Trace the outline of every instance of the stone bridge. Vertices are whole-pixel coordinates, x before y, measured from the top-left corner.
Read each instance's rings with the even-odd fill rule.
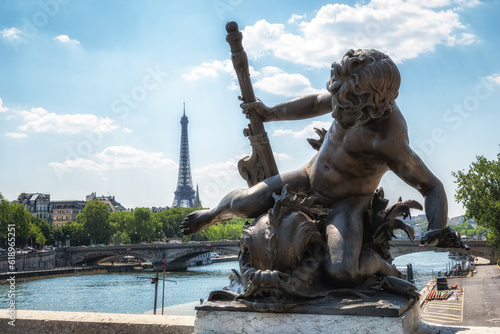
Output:
[[[19,271],[32,270],[50,269],[67,265],[68,261],[72,265],[80,265],[84,263],[92,264],[114,256],[121,256],[130,255],[153,263],[162,268],[164,257],[166,260],[168,269],[173,270],[185,269],[187,260],[198,255],[209,252],[218,252],[237,253],[239,249],[235,240],[231,242],[212,242],[157,245],[137,245],[94,247],[79,247],[59,248],[55,251],[23,254],[16,254],[16,265]],[[414,243],[406,239],[396,239],[392,241],[391,255],[395,258],[410,253],[428,251],[447,251],[456,252],[458,249],[445,249],[426,246],[420,246],[418,240]],[[487,245],[486,241],[469,241],[470,251],[460,250],[461,253],[468,254],[487,259],[494,264],[500,257],[500,252]],[[8,272],[8,260],[7,253],[0,255],[0,272]]]
[[[478,241],[472,240],[466,242],[471,249],[468,251],[462,249],[452,248],[447,249],[434,247],[425,245],[425,246],[419,244],[419,240],[415,240],[415,244],[407,239],[395,239],[390,242],[393,247],[391,247],[391,254],[393,258],[403,255],[416,252],[434,251],[441,252],[447,251],[452,252],[459,252],[463,254],[467,254],[487,259],[492,263],[496,263],[497,259],[500,259],[500,252],[489,246],[486,241]]]
[[[166,261],[166,266],[167,270],[181,270],[187,268],[187,261],[192,258],[204,253],[211,252],[219,253],[223,252],[237,254],[239,250],[237,242],[202,242],[178,244],[129,245],[119,246],[76,247],[70,247],[57,249],[57,266],[63,266],[69,263],[74,266],[80,265],[84,263],[91,264],[116,256],[133,256],[138,259],[152,262],[154,266],[163,268],[164,258]]]

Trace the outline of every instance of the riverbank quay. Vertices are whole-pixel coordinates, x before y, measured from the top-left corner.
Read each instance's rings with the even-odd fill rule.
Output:
[[[500,268],[496,265],[477,265],[475,274],[464,277],[452,277],[448,279],[448,285],[457,284],[457,289],[456,298],[448,300],[436,300],[424,303],[422,318],[423,320],[415,334],[431,334],[438,333],[442,334],[451,333],[469,334],[476,333],[500,333]]]
[[[8,323],[13,321],[8,310],[0,310],[0,333],[17,333],[21,334],[28,333],[92,333],[106,334],[108,333],[133,334],[189,334],[194,333],[194,323],[195,317],[191,316],[168,316],[148,315],[126,314],[102,313],[82,312],[61,312],[30,310],[16,310],[15,315],[14,327]]]
[[[3,273],[0,274],[0,281],[4,281],[13,277],[17,280],[37,279],[58,277],[65,276],[83,275],[90,274],[100,274],[105,273],[108,271],[101,266],[86,266],[84,267],[60,267],[52,269],[39,270],[27,271],[18,271]]]
[[[238,255],[222,255],[216,258],[211,258],[212,262],[213,263],[228,262],[233,261],[237,261],[238,259]]]

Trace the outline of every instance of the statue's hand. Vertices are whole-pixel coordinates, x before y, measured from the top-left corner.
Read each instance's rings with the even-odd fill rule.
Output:
[[[466,250],[470,249],[468,245],[463,242],[459,233],[454,231],[450,226],[441,229],[429,230],[420,240],[421,244],[437,247],[444,248],[462,248]]]
[[[243,113],[246,114],[247,118],[249,118],[248,114],[250,110],[254,110],[266,120],[266,119],[272,115],[275,115],[270,110],[261,100],[257,98],[258,99],[254,102],[246,103],[244,102],[240,104]]]
[[[212,217],[210,210],[201,210],[195,211],[187,215],[183,221],[180,225],[181,230],[183,235],[189,235],[198,233],[208,227],[211,221]]]

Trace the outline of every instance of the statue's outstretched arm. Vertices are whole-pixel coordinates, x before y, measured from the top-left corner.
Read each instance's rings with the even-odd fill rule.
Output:
[[[277,121],[298,120],[311,118],[323,115],[332,111],[332,98],[330,93],[322,94],[309,95],[301,97],[269,107],[267,106],[259,100],[251,103],[243,103],[239,106],[243,109],[243,113],[247,113],[248,110],[255,109],[263,118],[265,122]]]

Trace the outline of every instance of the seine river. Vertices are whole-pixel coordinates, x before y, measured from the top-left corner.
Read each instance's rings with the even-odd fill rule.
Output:
[[[154,274],[149,271],[139,273],[114,273],[52,278],[16,282],[16,309],[66,311],[97,312],[141,314],[153,309],[154,291],[154,284],[149,283]],[[229,277],[232,268],[239,269],[236,261],[189,268],[187,272],[175,272],[167,273],[167,280],[165,286],[165,306],[170,306],[206,299],[211,291],[220,289],[229,284]],[[422,252],[405,255],[397,258],[392,262],[399,267],[405,267],[408,263],[412,264],[418,288],[426,284],[438,271],[445,271],[448,263],[448,253]],[[8,284],[0,284],[0,307],[4,309],[8,307]],[[161,307],[162,280],[158,286],[158,307]]]

